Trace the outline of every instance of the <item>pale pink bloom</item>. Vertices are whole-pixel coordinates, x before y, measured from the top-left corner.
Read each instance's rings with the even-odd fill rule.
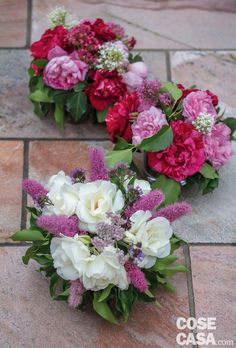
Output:
[[[49,86],[55,89],[59,89],[66,90],[72,89],[77,83],[84,80],[88,69],[88,65],[80,60],[76,59],[76,55],[71,54],[70,56],[66,55],[62,56],[56,56],[49,61],[44,70],[44,83]],[[59,50],[56,52],[51,53],[56,53],[60,54]]]
[[[212,164],[215,169],[219,169],[222,165],[224,165],[227,160],[231,157],[232,153],[232,149],[230,139],[230,128],[224,124],[220,122],[215,125],[212,130],[211,133],[206,134],[204,138],[204,146],[206,159]]]
[[[66,51],[59,46],[55,46],[55,47],[51,49],[48,53],[48,57],[47,55],[48,60],[50,60],[56,57],[65,56],[69,55],[68,54]]]
[[[147,77],[148,73],[148,69],[146,64],[142,62],[137,62],[135,63],[129,64],[127,70],[128,70],[123,76],[123,80],[126,85],[127,85],[127,89],[129,92],[133,92],[134,91],[143,84],[144,81]]]
[[[132,140],[133,144],[137,144],[141,143],[142,140],[151,136],[155,134],[161,129],[163,125],[167,124],[167,121],[165,116],[160,109],[157,108],[152,106],[149,110],[143,111],[139,114],[135,122],[132,126],[133,137]]]
[[[190,93],[185,97],[185,98],[183,102],[183,115],[188,123],[192,123],[200,113],[204,112],[210,114],[216,118],[217,114],[215,109],[212,103],[212,100],[210,96],[204,91],[195,91]]]

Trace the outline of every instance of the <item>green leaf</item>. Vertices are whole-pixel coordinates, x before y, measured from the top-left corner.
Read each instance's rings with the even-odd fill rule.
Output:
[[[140,53],[135,54],[135,55],[130,52],[129,55],[128,59],[130,63],[133,63],[143,61],[143,60]]]
[[[155,298],[155,297],[151,292],[150,290],[146,290],[145,293],[149,298]]]
[[[69,288],[68,288],[61,293],[60,294],[53,297],[54,300],[60,300],[58,301],[62,300],[66,300],[68,298],[69,294]]]
[[[76,122],[80,120],[85,113],[87,109],[87,98],[85,94],[81,91],[77,92],[72,92],[71,95],[68,96],[66,103],[67,111],[70,112],[73,118]]]
[[[64,126],[64,111],[63,107],[59,104],[55,104],[55,108],[54,115],[56,123],[57,123],[61,130],[63,130]]]
[[[14,234],[11,238],[14,241],[32,241],[43,240],[45,239],[43,235],[39,230],[35,229],[25,229],[20,231],[19,231]]]
[[[152,136],[143,140],[139,146],[138,144],[138,148],[145,151],[153,152],[157,152],[165,149],[172,143],[173,139],[173,134],[172,130],[169,126],[165,125],[164,125],[159,132]]]
[[[134,148],[134,145],[128,143],[125,139],[121,138],[117,138],[116,143],[113,149],[113,151],[122,150],[124,150],[130,148]]]
[[[96,312],[103,318],[108,321],[114,324],[118,324],[118,322],[107,303],[98,301],[100,296],[100,294],[96,292],[94,292],[93,296],[93,307]]]
[[[170,255],[162,259],[157,259],[156,263],[155,264],[152,269],[155,271],[159,271],[163,270],[172,263],[176,261],[178,258],[178,257],[174,255]]]
[[[86,80],[84,81],[80,82],[72,89],[76,92],[81,92],[87,87],[88,83]]]
[[[188,269],[183,265],[177,265],[173,267],[168,267],[163,270],[159,271],[161,274],[168,278],[175,274],[175,273],[180,272],[188,272]]]
[[[219,177],[219,176],[214,168],[209,164],[205,162],[203,166],[199,172],[203,175],[203,177],[207,178],[208,179],[215,179]]]
[[[81,242],[87,245],[89,245],[91,242],[91,237],[88,235],[79,235],[78,238]]]
[[[116,151],[108,151],[106,154],[105,158],[107,166],[111,168],[115,166],[116,164],[121,162],[130,164],[132,161],[132,148],[130,148],[128,149]]]
[[[162,91],[160,92],[167,92],[171,94],[172,98],[176,101],[182,96],[182,91],[178,88],[176,84],[175,84],[171,82],[167,81],[163,83],[160,90]]]
[[[167,281],[164,285],[164,288],[168,291],[175,293],[176,291],[176,287],[170,283],[168,282]]]
[[[53,273],[50,280],[50,284],[49,288],[51,296],[53,297],[55,294],[58,283],[61,279],[61,278],[56,272],[54,273]]]
[[[42,69],[44,69],[48,62],[48,60],[46,59],[36,59],[31,62],[31,67],[32,65],[33,64]]]
[[[98,123],[102,123],[105,122],[106,117],[107,113],[107,111],[109,110],[105,109],[101,111],[96,110],[98,111],[96,111],[97,119]]]
[[[231,117],[225,119],[224,118],[223,123],[226,125],[230,128],[231,132],[231,139],[233,139],[233,135],[236,130],[236,119]]]
[[[98,300],[98,302],[103,302],[106,298],[107,300],[107,298],[110,294],[112,287],[113,289],[113,284],[110,284],[108,287],[103,290]]]
[[[29,248],[27,250],[25,254],[22,258],[23,263],[26,265],[28,264],[30,259],[34,256],[37,249],[34,245]]]
[[[51,96],[53,100],[56,104],[60,104],[62,106],[66,104],[67,97],[71,94],[70,93],[69,91],[57,90],[52,90],[50,93]]]
[[[165,205],[168,205],[173,203],[177,201],[181,191],[181,187],[179,183],[173,180],[168,178],[164,175],[159,175],[156,181],[151,184],[153,185],[151,185],[153,189],[159,189],[164,193],[165,197]]]
[[[49,95],[49,90],[47,89],[37,89],[29,95],[29,99],[32,101],[37,102],[41,102],[50,103],[52,102],[52,98]]]
[[[43,103],[30,101],[33,103],[34,107],[34,112],[37,116],[41,118],[45,117],[48,113],[50,109],[50,104],[48,103]]]

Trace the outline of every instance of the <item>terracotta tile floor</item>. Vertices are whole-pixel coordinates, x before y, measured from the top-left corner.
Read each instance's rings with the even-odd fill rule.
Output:
[[[236,278],[235,274],[236,252],[236,156],[223,168],[221,185],[213,194],[201,197],[197,192],[185,192],[184,197],[193,205],[193,212],[174,225],[175,231],[190,243],[180,255],[191,271],[186,275],[180,274],[173,280],[178,289],[177,294],[159,293],[162,309],[149,305],[137,304],[127,325],[113,327],[91,313],[79,313],[68,308],[64,303],[51,301],[46,282],[36,271],[33,262],[27,269],[21,262],[24,247],[12,243],[9,239],[11,233],[26,225],[27,220],[25,209],[26,198],[21,192],[22,177],[29,177],[42,181],[61,168],[68,172],[75,166],[88,166],[87,158],[88,148],[92,144],[107,148],[111,147],[103,125],[94,125],[92,120],[82,125],[66,124],[64,133],[60,133],[52,119],[39,120],[33,115],[32,108],[27,99],[27,81],[26,70],[30,60],[28,49],[31,42],[37,39],[47,25],[46,14],[53,6],[66,3],[61,0],[0,0],[0,175],[1,179],[0,194],[0,348],[43,347],[52,348],[60,346],[64,348],[121,347],[152,347],[168,348],[181,347],[175,342],[178,331],[175,320],[179,317],[216,317],[215,340],[233,340],[236,346],[235,327]],[[221,100],[221,106],[226,109],[226,114],[235,117],[236,111],[236,63],[236,2],[232,0],[172,0],[166,1],[116,0],[67,0],[66,7],[81,17],[99,16],[119,23],[138,39],[137,47],[150,67],[150,75],[163,79],[167,78],[188,85],[196,84],[201,88],[208,88],[217,93]]]

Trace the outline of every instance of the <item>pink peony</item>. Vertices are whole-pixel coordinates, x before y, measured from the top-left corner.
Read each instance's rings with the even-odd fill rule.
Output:
[[[212,164],[215,169],[219,169],[222,165],[224,165],[227,160],[231,157],[232,153],[232,149],[230,141],[230,128],[224,124],[222,123],[218,123],[213,127],[212,132],[205,135],[204,139],[205,155],[207,160]]]
[[[212,102],[212,98],[209,96],[207,92],[203,91],[194,91],[187,95],[183,102],[183,115],[188,123],[192,123],[201,112],[204,112],[213,115],[215,119],[217,116],[215,109]]]
[[[123,79],[123,80],[127,86],[127,90],[130,92],[134,91],[143,84],[144,80],[147,78],[148,70],[148,69],[145,63],[141,62],[137,62],[128,65],[128,71],[124,74]]]
[[[45,68],[44,73],[44,83],[49,86],[55,89],[59,89],[66,90],[72,89],[79,81],[84,81],[85,77],[88,70],[88,65],[85,63],[77,59],[72,55],[69,56],[65,55],[63,56],[57,56],[51,59]]]
[[[157,108],[152,106],[149,110],[145,111],[142,111],[138,116],[135,123],[132,126],[133,136],[132,140],[133,144],[137,144],[141,143],[142,140],[151,136],[158,132],[162,127],[163,125],[167,124],[167,121],[165,116],[160,109]]]

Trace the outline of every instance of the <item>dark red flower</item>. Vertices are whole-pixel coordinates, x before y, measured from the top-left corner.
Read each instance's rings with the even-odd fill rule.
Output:
[[[50,50],[56,46],[60,46],[61,48],[66,49],[67,44],[66,43],[67,30],[62,26],[58,26],[53,29],[49,29],[45,31],[43,35],[41,36],[40,40],[33,43],[30,48],[32,56],[36,59],[47,59],[48,53]]]
[[[177,86],[183,93],[180,99],[178,100],[180,101],[186,97],[186,96],[192,92],[200,91],[200,89],[193,89],[189,88],[191,89],[186,88],[181,84],[177,84]],[[210,91],[208,90],[206,90],[206,93],[210,96],[212,100],[212,104],[215,106],[219,105],[218,104],[218,97]]]
[[[99,18],[97,19],[96,19],[94,23],[91,24],[91,30],[96,33],[95,34],[96,37],[100,42],[101,43],[114,40],[116,39],[116,35],[113,33],[108,24],[103,21],[103,20]]]
[[[188,177],[193,175],[200,170],[205,161],[204,148],[203,139],[201,134],[194,129],[193,125],[185,123],[184,121],[179,120],[171,122],[171,126],[173,133],[174,137],[173,142],[168,148],[162,151],[154,153],[148,153],[148,163],[150,168],[171,178],[178,182],[187,178]]]
[[[94,81],[92,85],[87,88],[86,93],[88,96],[93,107],[97,110],[104,110],[110,105],[118,101],[120,96],[124,95],[126,91],[126,85],[122,81],[122,77],[118,74],[116,70],[111,72],[103,70],[97,70],[94,75],[93,78]]]
[[[115,141],[115,137],[121,137],[128,141],[132,138],[132,132],[130,120],[132,114],[138,112],[139,102],[136,92],[130,93],[132,94],[127,93],[111,108],[108,111],[106,119],[106,123],[108,132],[113,142]]]

